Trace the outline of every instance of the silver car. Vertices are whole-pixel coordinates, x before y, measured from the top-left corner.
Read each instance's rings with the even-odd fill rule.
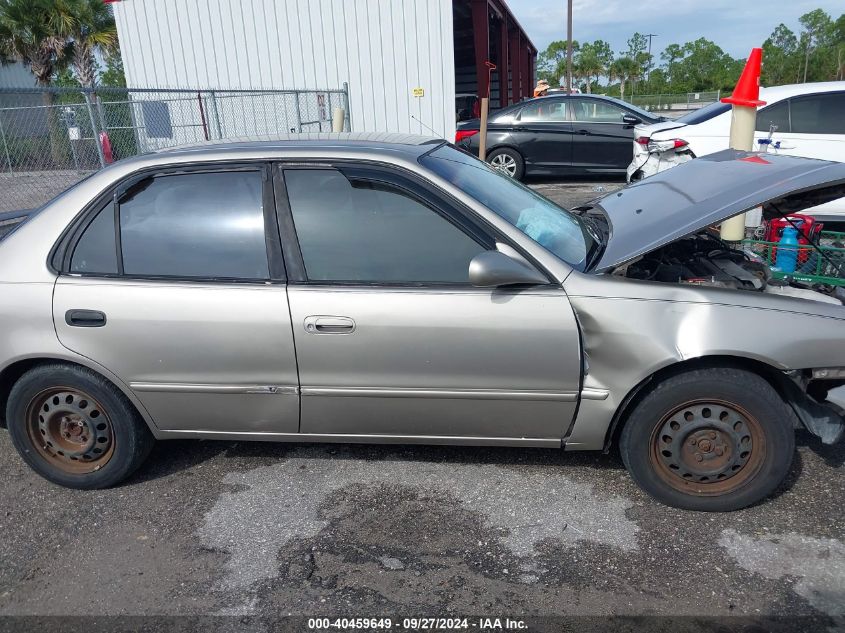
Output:
[[[655,498],[673,506],[701,510],[729,510],[747,506],[774,492],[791,467],[795,428],[805,427],[828,443],[840,439],[845,425],[845,308],[838,296],[775,281],[764,264],[719,240],[708,227],[753,206],[793,211],[845,193],[845,164],[726,151],[702,158],[568,212],[462,151],[437,139],[393,136],[320,135],[177,149],[125,160],[90,176],[29,217],[0,242],[0,404],[14,446],[37,473],[60,485],[88,489],[116,485],[141,465],[155,440],[186,438],[319,442],[415,443],[618,450],[634,479]]]

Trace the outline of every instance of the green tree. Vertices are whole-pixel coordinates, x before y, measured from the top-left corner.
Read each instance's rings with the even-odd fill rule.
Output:
[[[3,59],[18,61],[27,65],[35,77],[38,86],[48,87],[66,55],[71,33],[76,23],[76,18],[69,0],[0,0],[0,55]],[[63,163],[67,155],[54,102],[54,94],[46,90],[42,97],[46,109],[50,140],[51,155],[56,163]]]
[[[792,30],[781,22],[763,44],[763,63],[761,83],[765,85],[776,85],[793,82],[797,74],[799,58],[798,39]]]
[[[586,93],[591,93],[593,82],[597,83],[600,77],[608,74],[608,70],[613,59],[613,55],[609,44],[602,40],[597,40],[591,43],[585,43],[581,45],[574,61],[574,73],[580,78],[585,79]]]
[[[803,73],[802,78],[803,82],[808,82],[808,76],[811,81],[825,78],[828,74],[826,66],[833,66],[833,58],[828,59],[828,53],[830,52],[834,28],[834,24],[828,14],[821,9],[816,9],[801,16],[799,21],[803,28],[801,40],[801,47],[804,54]],[[813,73],[809,72],[812,53]]]
[[[110,9],[102,0],[71,0],[73,9],[77,18],[71,31],[72,65],[77,78],[83,87],[94,88],[97,78],[97,68],[95,53],[106,55],[116,52],[117,46],[117,32],[115,22]]]
[[[550,43],[548,47],[538,55],[537,62],[537,75],[538,79],[544,79],[554,86],[559,85],[560,77],[565,76],[567,52],[567,41],[563,40],[557,40]],[[573,40],[573,56],[579,47],[578,42]]]
[[[642,69],[636,60],[629,57],[619,57],[610,66],[610,80],[620,80],[620,96],[623,101],[625,97],[625,85],[627,81],[633,84],[636,80],[640,78]]]

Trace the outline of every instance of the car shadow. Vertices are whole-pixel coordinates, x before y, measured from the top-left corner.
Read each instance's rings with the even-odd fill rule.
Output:
[[[809,449],[823,460],[825,464],[833,468],[841,467],[845,462],[845,441],[840,440],[837,444],[829,445],[823,444],[817,437],[806,431],[800,430],[796,434],[796,446],[801,447],[805,447]]]
[[[317,452],[317,458],[322,452],[327,460],[353,460],[405,462],[410,465],[434,462],[452,464],[456,466],[485,464],[503,467],[548,466],[579,467],[604,471],[619,471],[625,468],[616,452],[605,454],[599,451],[586,451],[568,452],[555,448],[448,446],[392,444],[363,444],[223,441],[203,440],[168,440],[158,442],[144,466],[127,481],[126,485],[134,485],[167,477],[188,471],[204,463],[220,457],[238,462],[249,469],[271,464],[294,453]]]

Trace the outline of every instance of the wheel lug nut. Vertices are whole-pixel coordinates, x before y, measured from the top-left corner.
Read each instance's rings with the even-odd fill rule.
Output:
[[[715,432],[710,432],[709,434],[709,438],[712,439],[716,439],[717,436]]]
[[[723,455],[724,451],[722,447],[718,447],[715,449],[715,453],[720,456]]]
[[[695,446],[697,444],[697,440],[694,438],[693,437],[690,441],[690,445]]]
[[[700,453],[696,453],[695,456],[696,461],[700,461],[699,462],[703,461],[703,457]]]

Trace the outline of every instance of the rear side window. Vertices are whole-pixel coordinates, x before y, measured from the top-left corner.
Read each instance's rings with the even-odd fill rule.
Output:
[[[85,229],[71,256],[70,272],[81,274],[125,274],[129,276],[251,280],[267,280],[269,276],[262,196],[263,179],[260,171],[198,173],[150,177],[131,186],[118,200],[120,249],[116,239],[114,205],[110,202]]]
[[[114,206],[110,202],[94,219],[88,226],[77,243],[71,259],[70,272],[84,274],[118,274],[118,268],[115,237]]]
[[[773,124],[777,128],[776,132],[790,132],[790,109],[788,100],[784,100],[763,108],[757,112],[757,117],[756,130],[762,132],[768,132]]]
[[[561,101],[540,100],[524,107],[521,112],[520,119],[523,122],[563,122],[567,120],[566,113],[566,106],[565,102]]]
[[[791,132],[796,133],[819,134],[845,134],[845,92],[839,93],[824,93],[791,98]]]
[[[269,279],[262,196],[263,180],[259,171],[180,174],[150,178],[130,188],[119,201],[120,230],[124,272],[128,275],[143,276],[163,276],[261,280]]]
[[[394,186],[367,180],[356,180],[353,185],[341,172],[334,170],[285,170],[285,181],[296,231],[308,279],[314,281],[382,283],[468,283],[469,264],[472,258],[486,249],[448,220],[413,196]]]

